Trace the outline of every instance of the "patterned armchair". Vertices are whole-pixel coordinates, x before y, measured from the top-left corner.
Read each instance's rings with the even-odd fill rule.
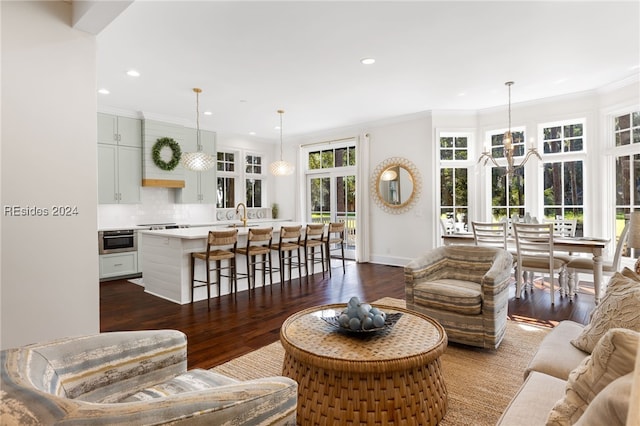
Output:
[[[503,339],[506,329],[508,302],[508,287],[511,279],[512,255],[504,249],[488,247],[459,245],[438,247],[409,262],[405,267],[405,291],[407,308],[423,313],[438,320],[446,330],[449,341],[486,348],[497,348]]]
[[[111,425],[186,424],[193,425],[275,425],[296,424],[297,382],[284,377],[276,377],[246,381],[240,381],[203,369],[186,370],[186,336],[175,329],[105,333],[96,335],[69,338],[2,351],[0,355],[0,425],[100,424]]]

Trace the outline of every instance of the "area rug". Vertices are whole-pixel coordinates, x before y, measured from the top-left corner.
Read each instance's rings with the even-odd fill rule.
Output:
[[[522,383],[524,370],[544,336],[548,333],[549,329],[508,321],[506,335],[498,350],[488,350],[450,343],[441,359],[443,373],[448,392],[448,410],[440,425],[447,426],[470,425],[494,425]],[[284,351],[279,341],[213,368],[214,371],[242,380],[281,375]],[[389,298],[384,298],[372,303],[404,307],[404,300]]]

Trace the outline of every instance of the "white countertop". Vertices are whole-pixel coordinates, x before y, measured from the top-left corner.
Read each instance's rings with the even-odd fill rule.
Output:
[[[240,226],[242,222],[236,219],[237,220],[220,221],[205,223],[190,223],[180,222],[179,225],[185,225],[189,228],[194,227],[218,227],[216,228],[226,227],[233,224]],[[127,230],[149,230],[151,226],[147,225],[142,226],[140,225],[125,225],[121,226],[107,226],[98,228],[98,231]],[[279,219],[264,218],[266,219],[248,219],[248,225],[259,225],[265,223],[273,223],[288,222],[288,219],[277,220]]]
[[[207,238],[209,230],[223,230],[234,229],[230,224],[219,224],[219,223],[213,226],[197,226],[191,225],[192,227],[188,228],[184,228],[161,230],[146,230],[140,231],[144,234],[173,238],[188,239],[200,239]],[[257,220],[255,221],[250,221],[247,227],[237,226],[238,231],[238,235],[247,235],[250,228],[273,227],[274,233],[278,233],[282,225],[283,226],[292,226],[300,224],[299,222],[283,221],[263,220],[261,221]],[[237,224],[239,222],[235,221],[233,223]]]

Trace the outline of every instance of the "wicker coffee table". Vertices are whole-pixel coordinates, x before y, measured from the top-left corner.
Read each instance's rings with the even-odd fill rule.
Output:
[[[395,326],[373,333],[346,334],[320,318],[335,316],[344,308],[346,304],[333,304],[306,309],[289,317],[281,327],[280,338],[285,351],[283,375],[296,380],[299,385],[297,417],[300,424],[332,425],[336,424],[403,425],[435,425],[443,418],[447,408],[447,391],[441,372],[440,356],[445,350],[447,343],[446,333],[440,324],[432,318],[406,309],[382,305],[373,305],[388,313],[403,313]]]

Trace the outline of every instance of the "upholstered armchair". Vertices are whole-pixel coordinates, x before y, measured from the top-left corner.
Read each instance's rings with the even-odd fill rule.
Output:
[[[508,302],[508,287],[511,279],[512,255],[504,249],[491,247],[452,245],[436,248],[409,262],[405,267],[405,291],[407,308],[423,313],[438,320],[446,330],[449,341],[485,348],[497,348],[503,339],[506,329]]]
[[[203,369],[186,370],[186,335],[176,330],[153,330],[147,331],[117,332],[70,338],[1,351],[0,425],[84,424],[129,425],[186,424],[191,425],[275,425],[296,424],[297,383],[283,376],[247,381],[240,381]]]

